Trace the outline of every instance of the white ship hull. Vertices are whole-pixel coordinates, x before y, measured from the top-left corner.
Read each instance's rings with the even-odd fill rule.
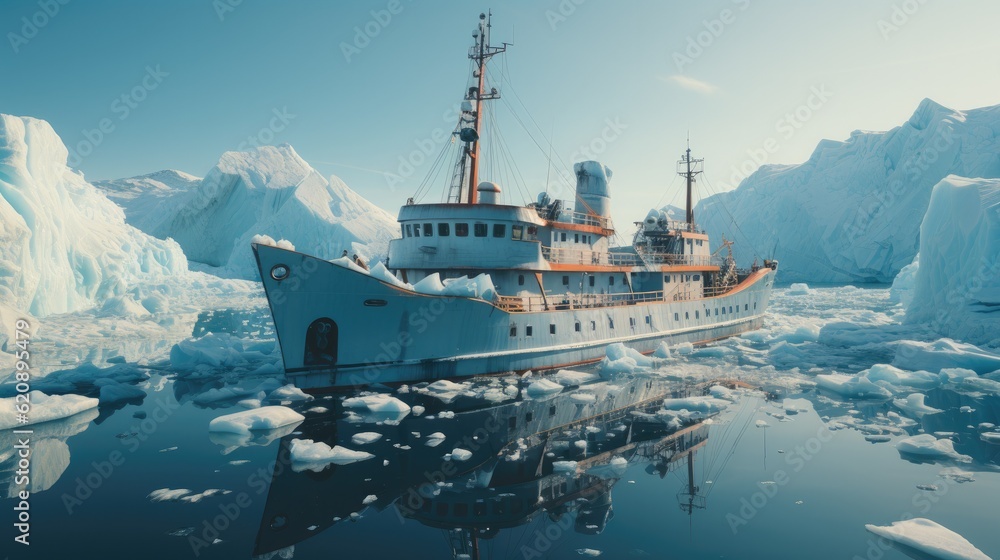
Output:
[[[601,360],[608,345],[619,342],[646,354],[652,352],[664,341],[671,345],[686,342],[699,344],[760,328],[768,304],[775,272],[768,268],[757,270],[732,290],[720,296],[680,301],[647,301],[607,307],[564,308],[530,312],[508,312],[485,300],[421,294],[393,286],[370,276],[315,257],[270,246],[253,245],[269,303],[287,375],[299,388],[308,389],[406,382],[575,366]],[[278,264],[287,267],[289,275],[279,282],[269,273]]]

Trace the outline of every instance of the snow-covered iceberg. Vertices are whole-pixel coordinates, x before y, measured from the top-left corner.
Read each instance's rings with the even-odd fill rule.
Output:
[[[189,260],[221,268],[215,272],[228,276],[255,280],[257,274],[250,248],[251,240],[258,234],[289,242],[299,250],[326,259],[339,258],[344,250],[370,258],[385,254],[388,240],[396,234],[398,225],[392,215],[364,199],[336,177],[325,178],[300,157],[290,145],[262,146],[245,151],[224,153],[215,167],[195,186],[173,179],[169,187],[173,195],[160,197],[155,213],[148,210],[150,197],[125,198],[134,185],[148,183],[149,176],[104,182],[100,185],[123,205],[136,226],[155,237],[176,239]]]
[[[920,230],[920,260],[907,273],[913,275],[913,290],[906,309],[906,322],[923,323],[939,334],[979,345],[1000,346],[1000,179],[969,179],[949,175],[935,185]],[[906,282],[905,278],[897,281],[903,286]]]
[[[127,224],[124,212],[78,173],[67,167],[68,150],[48,122],[34,118],[0,115],[0,301],[39,316],[87,309],[132,292],[140,284],[155,284],[164,277],[187,272],[187,262],[180,246],[173,241],[157,239]],[[133,292],[133,300],[143,299]]]
[[[1000,177],[1000,161],[996,156],[1000,148],[1000,106],[957,112],[925,98],[907,122],[887,132],[854,131],[846,141],[822,140],[806,162],[796,165],[764,165],[740,183],[738,189],[705,198],[696,207],[697,222],[711,234],[714,247],[723,235],[736,241],[735,256],[742,262],[753,260],[752,250],[780,259],[782,281],[836,282],[857,281],[891,282],[899,270],[911,262],[918,251],[918,231],[934,185],[950,174],[972,177]],[[740,172],[734,170],[733,184],[740,180]]]

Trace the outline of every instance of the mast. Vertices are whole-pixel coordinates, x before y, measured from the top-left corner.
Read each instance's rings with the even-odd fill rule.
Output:
[[[686,179],[686,220],[689,231],[695,231],[695,226],[693,208],[693,185],[695,181],[695,176],[703,172],[703,165],[704,159],[692,159],[690,145],[688,138],[688,145],[685,153],[678,162],[678,174]]]
[[[486,92],[486,62],[494,55],[505,52],[508,42],[499,47],[489,45],[492,13],[486,14],[481,13],[479,25],[474,35],[476,42],[470,49],[469,58],[475,62],[474,76],[478,85],[469,88],[464,99],[472,105],[475,109],[464,111],[462,123],[468,123],[472,126],[459,125],[460,130],[456,133],[465,144],[455,174],[457,182],[452,185],[455,202],[461,202],[461,184],[468,176],[468,190],[465,202],[474,205],[477,201],[477,186],[479,182],[480,135],[483,119],[483,101],[500,98],[500,93],[495,87]]]

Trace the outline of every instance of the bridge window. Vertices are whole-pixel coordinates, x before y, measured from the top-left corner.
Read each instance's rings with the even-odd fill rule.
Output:
[[[450,225],[447,223],[438,223],[438,236],[450,236]]]
[[[474,233],[475,237],[487,237],[488,233],[488,225],[484,223],[475,223],[474,226]]]
[[[554,324],[550,324],[550,328],[549,330],[552,335],[556,334],[556,325]]]
[[[694,282],[695,281],[699,281],[701,278],[699,274],[695,274],[693,277]]]
[[[414,224],[413,228],[414,236],[415,237],[420,237],[421,235],[421,228],[420,224]]]
[[[574,243],[579,243],[580,241],[579,234],[577,233],[578,234],[574,234]]]
[[[533,328],[531,325],[527,325],[525,331],[525,336],[528,337],[532,337],[533,335]]]
[[[433,234],[433,225],[430,223],[427,223],[423,224],[423,235],[426,237],[431,237]]]
[[[512,225],[512,240],[522,240],[524,232],[524,226],[520,225]]]
[[[670,283],[671,280],[670,275],[665,275],[664,278],[664,282],[666,283]]]
[[[505,237],[506,228],[505,224],[494,224],[493,229],[493,238],[501,238]]]
[[[569,276],[565,275],[563,276],[562,277],[562,285],[567,286],[569,285]]]
[[[567,240],[567,234],[564,232],[562,232],[561,235],[561,240],[562,242],[566,242]]]
[[[533,241],[537,240],[537,226],[529,225],[526,231],[527,235],[526,236],[526,240]]]
[[[464,237],[468,236],[469,232],[469,228],[467,223],[455,223],[455,232],[456,236]]]
[[[405,227],[405,236],[408,237],[412,237],[412,227],[410,224],[406,224]]]

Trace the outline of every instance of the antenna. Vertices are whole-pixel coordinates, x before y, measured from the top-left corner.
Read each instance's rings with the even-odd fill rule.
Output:
[[[703,165],[704,159],[692,159],[691,154],[689,132],[686,151],[677,164],[679,175],[686,178],[686,220],[689,231],[696,231],[695,226],[693,208],[693,185],[695,181],[695,176],[703,172]]]

